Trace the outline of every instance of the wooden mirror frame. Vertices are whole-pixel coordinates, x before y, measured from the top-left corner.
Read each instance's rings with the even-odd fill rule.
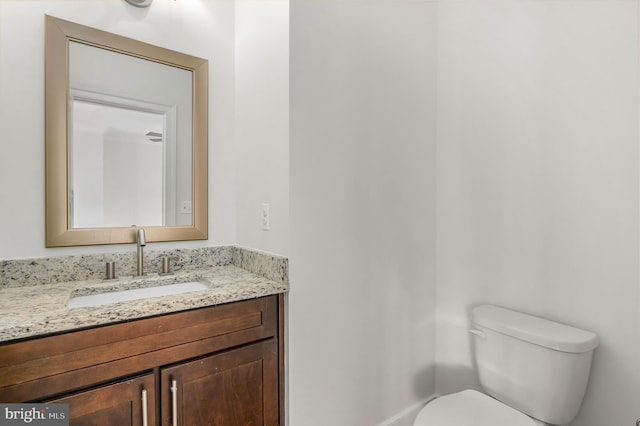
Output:
[[[132,243],[136,241],[135,227],[69,228],[69,185],[68,181],[69,147],[69,126],[68,122],[69,100],[68,44],[73,41],[191,71],[193,76],[192,103],[193,140],[192,159],[192,224],[185,226],[144,226],[147,241],[203,240],[208,239],[208,60],[195,57],[46,15],[45,24],[45,163],[46,247],[53,247]]]

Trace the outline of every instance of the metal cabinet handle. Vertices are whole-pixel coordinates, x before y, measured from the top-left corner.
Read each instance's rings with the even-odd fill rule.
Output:
[[[142,401],[142,425],[144,426],[148,426],[148,418],[147,397],[147,393],[146,389],[143,389],[141,393]]]
[[[170,389],[171,390],[172,398],[172,424],[173,426],[177,426],[178,422],[177,421],[177,393],[178,389],[177,384],[177,380],[173,379],[175,380],[172,380],[172,385]]]

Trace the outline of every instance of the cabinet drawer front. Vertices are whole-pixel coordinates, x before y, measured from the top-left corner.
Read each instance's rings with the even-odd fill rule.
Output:
[[[124,377],[148,370],[161,365],[169,364],[277,335],[277,295],[264,298],[222,305],[81,331],[0,346],[0,402],[17,402],[39,399],[65,391],[85,387],[117,377]]]

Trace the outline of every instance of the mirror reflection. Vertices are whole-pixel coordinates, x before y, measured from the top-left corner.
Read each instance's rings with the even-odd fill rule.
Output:
[[[70,193],[69,222],[71,228],[84,228],[114,226],[130,226],[136,223],[159,226],[165,224],[163,203],[165,180],[163,159],[164,143],[161,137],[146,137],[143,129],[152,129],[148,132],[162,136],[164,127],[164,115],[151,112],[130,110],[121,107],[74,99],[71,104],[73,119],[71,124],[69,189]]]
[[[187,225],[192,224],[191,175],[191,95],[192,77],[190,71],[72,41],[69,44],[69,97],[70,101],[69,122],[69,228]]]

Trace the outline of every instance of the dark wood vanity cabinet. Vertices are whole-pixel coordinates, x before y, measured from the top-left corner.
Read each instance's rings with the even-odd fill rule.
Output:
[[[272,296],[73,332],[14,343],[0,345],[0,402],[56,402],[69,404],[71,425],[158,425],[207,426],[277,426],[282,424],[283,390],[283,295]]]

